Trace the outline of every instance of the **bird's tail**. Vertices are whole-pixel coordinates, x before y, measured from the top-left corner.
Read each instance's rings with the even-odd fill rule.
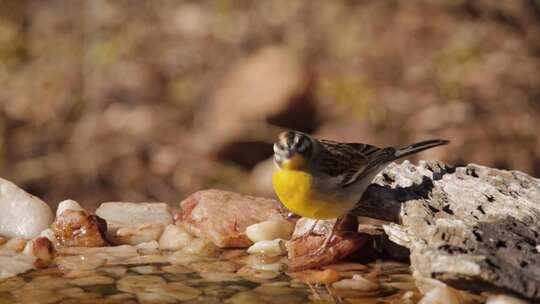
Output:
[[[419,142],[414,144],[399,148],[395,151],[394,155],[395,159],[398,159],[416,153],[435,147],[447,144],[451,142],[447,140],[436,139],[434,140],[430,140]]]

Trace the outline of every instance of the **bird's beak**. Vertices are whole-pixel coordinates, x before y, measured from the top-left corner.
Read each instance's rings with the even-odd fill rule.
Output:
[[[296,170],[301,168],[305,165],[306,161],[302,155],[294,152],[290,150],[284,150],[280,149],[274,145],[274,162],[278,168],[282,169],[291,170]]]

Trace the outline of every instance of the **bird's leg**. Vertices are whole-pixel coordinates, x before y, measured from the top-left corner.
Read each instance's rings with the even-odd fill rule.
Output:
[[[294,238],[291,240],[296,240],[305,238],[311,235],[312,235],[313,232],[319,221],[320,220],[315,220],[313,224],[311,226],[306,232],[301,235]]]
[[[319,221],[318,218],[317,221],[316,219],[310,228],[304,235],[308,235],[306,236],[312,235],[313,232]]]
[[[319,255],[323,253],[327,250],[331,241],[333,240],[336,233],[337,228],[341,225],[342,221],[347,217],[342,217],[337,219],[333,226],[331,231],[330,232],[326,237],[323,242],[322,245],[313,252],[313,255]]]
[[[322,298],[318,291],[312,286],[314,285],[312,285],[308,282],[306,282],[306,283],[311,291],[312,291],[316,300],[321,300]]]

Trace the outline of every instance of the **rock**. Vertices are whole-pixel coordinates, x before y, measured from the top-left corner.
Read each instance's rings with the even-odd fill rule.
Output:
[[[106,203],[102,203],[96,211],[96,214],[106,220],[109,228],[107,236],[109,240],[115,244],[127,244],[134,245],[159,239],[165,226],[173,223],[172,215],[166,203],[140,203],[118,202],[110,202]]]
[[[54,247],[51,241],[44,237],[37,237],[29,241],[22,239],[14,238],[8,241],[0,250],[0,281],[5,278],[11,277],[27,271],[34,268],[46,268],[54,259]]]
[[[201,134],[195,138],[205,139],[197,144],[204,151],[222,160],[232,161],[249,168],[253,167],[257,163],[271,156],[272,152],[271,144],[266,141],[278,135],[269,133],[268,122],[289,128],[305,131],[312,131],[316,124],[316,107],[309,95],[310,77],[295,55],[289,49],[271,46],[258,50],[234,68],[231,72],[224,76],[215,93],[211,98],[207,107],[198,118]]]
[[[34,256],[23,254],[19,255],[13,256],[4,256],[0,255],[0,280],[14,276],[20,273],[23,273],[33,268],[34,266],[34,262],[36,259]]]
[[[9,239],[2,248],[2,251],[6,252],[15,253],[22,252],[24,249],[26,245],[27,241],[24,239],[16,238],[12,238],[14,239]]]
[[[263,222],[251,225],[246,228],[246,234],[249,239],[253,242],[274,240],[275,239],[289,239],[293,233],[294,227],[293,223],[284,219],[280,217],[275,219],[271,219]]]
[[[335,220],[320,220],[314,228],[313,224],[315,224],[315,220],[307,218],[302,217],[296,222],[292,238],[296,238],[300,237],[305,234],[313,227],[312,234],[315,235],[324,235],[330,233],[331,229],[335,222]]]
[[[486,304],[526,304],[528,303],[524,301],[510,296],[504,295],[492,295],[494,296],[489,296],[486,302]]]
[[[98,247],[108,245],[105,236],[107,229],[107,223],[99,217],[94,215],[88,215],[86,212],[77,210],[65,210],[55,221],[51,227],[54,232],[56,238],[61,245],[71,247]]]
[[[36,259],[34,262],[34,268],[45,268],[54,260],[55,252],[54,246],[52,242],[48,238],[44,237],[37,237],[26,244],[25,248],[23,252],[24,254],[33,255]]]
[[[50,240],[52,244],[57,244],[58,242],[58,240],[57,240],[53,230],[50,228],[48,228],[44,230],[39,234],[40,237],[44,237]]]
[[[193,236],[186,231],[181,227],[173,224],[165,226],[163,233],[159,239],[159,248],[162,250],[178,250],[186,246],[193,240]]]
[[[372,243],[369,248],[365,247],[362,248],[362,257],[370,258],[370,257],[379,259],[387,259],[397,261],[409,262],[410,251],[406,248],[395,243],[390,240],[384,231],[383,224],[386,224],[390,222],[364,217],[357,217],[359,223],[358,227],[358,231],[363,234],[369,235],[372,239]]]
[[[105,220],[111,229],[115,229],[125,227],[137,228],[144,224],[151,223],[156,223],[165,226],[173,223],[172,216],[166,203],[140,203],[118,202],[107,202],[100,205],[96,211],[96,215],[97,215]]]
[[[458,293],[452,289],[447,287],[436,287],[430,291],[420,300],[419,304],[459,304],[463,303],[460,298]]]
[[[126,245],[120,245],[122,246],[100,247],[64,247],[58,248],[58,253],[61,255],[96,255],[109,256],[116,257],[124,259],[124,260],[138,255],[136,248],[134,246]]]
[[[140,253],[148,254],[153,253],[159,253],[159,243],[156,241],[154,240],[152,241],[140,243],[136,245],[135,246]]]
[[[540,242],[540,180],[517,171],[498,170],[476,165],[452,168],[438,162],[421,162],[417,167],[406,161],[400,165],[392,164],[373,181],[379,185],[371,185],[354,214],[399,220],[402,225],[390,224],[383,227],[391,240],[410,249],[412,268],[422,277],[438,279],[453,287],[473,291],[490,291],[512,293],[534,301],[540,300],[540,254],[536,247]],[[380,207],[377,213],[376,201]]]
[[[9,238],[17,238],[31,239],[38,236],[41,231],[49,227],[54,218],[53,214],[49,206],[44,202],[38,198],[29,194],[12,183],[4,179],[0,179],[0,211],[0,235]]]
[[[281,239],[274,239],[272,240],[263,240],[256,242],[251,246],[247,249],[247,253],[252,254],[262,254],[272,256],[280,255],[284,254],[286,250],[285,245],[285,241]]]
[[[63,211],[68,210],[73,210],[86,211],[85,209],[81,207],[79,203],[73,200],[65,200],[61,202],[60,202],[57,208],[56,215],[56,217],[59,217],[62,213]]]
[[[355,217],[350,217],[339,226],[338,232],[329,244],[328,249],[320,254],[313,254],[322,244],[334,225],[335,220],[320,220],[315,227],[312,234],[300,237],[313,226],[314,220],[302,218],[296,223],[295,231],[291,240],[286,243],[290,264],[289,266],[291,271],[298,271],[311,268],[315,268],[334,263],[346,257],[351,254],[371,240],[370,236],[358,234],[356,231],[358,224]]]
[[[148,242],[155,241],[159,239],[162,233],[164,228],[162,224],[158,223],[145,223],[135,228],[129,227],[123,227],[117,230],[113,240],[111,241],[115,244],[122,245],[120,244],[136,245],[142,243]]]
[[[271,199],[250,196],[219,190],[204,190],[193,194],[180,203],[182,210],[178,215],[178,219],[177,224],[184,228],[189,232],[197,236],[205,238],[211,241],[219,247],[249,247],[252,243],[247,237],[245,231],[248,226],[273,218],[277,219],[281,218],[285,220],[284,211],[278,201]]]
[[[206,239],[202,238],[196,238],[191,241],[184,247],[182,248],[182,252],[190,255],[194,255],[206,257],[217,257],[219,254],[219,248],[212,242]]]

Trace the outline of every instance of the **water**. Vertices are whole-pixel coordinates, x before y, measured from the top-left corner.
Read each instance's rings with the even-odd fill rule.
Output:
[[[312,271],[290,274],[252,270],[254,265],[242,264],[246,257],[233,260],[205,259],[184,264],[154,263],[124,265],[116,262],[111,265],[105,264],[90,270],[83,264],[82,268],[61,269],[57,266],[33,271],[0,282],[0,303],[181,303],[228,303],[232,304],[313,303],[415,303],[421,298],[409,270],[409,265],[390,261],[367,264],[342,264],[329,267],[332,274],[337,273],[337,284],[325,284],[324,279],[317,283],[317,277],[321,272]],[[85,257],[91,262],[92,257]]]

